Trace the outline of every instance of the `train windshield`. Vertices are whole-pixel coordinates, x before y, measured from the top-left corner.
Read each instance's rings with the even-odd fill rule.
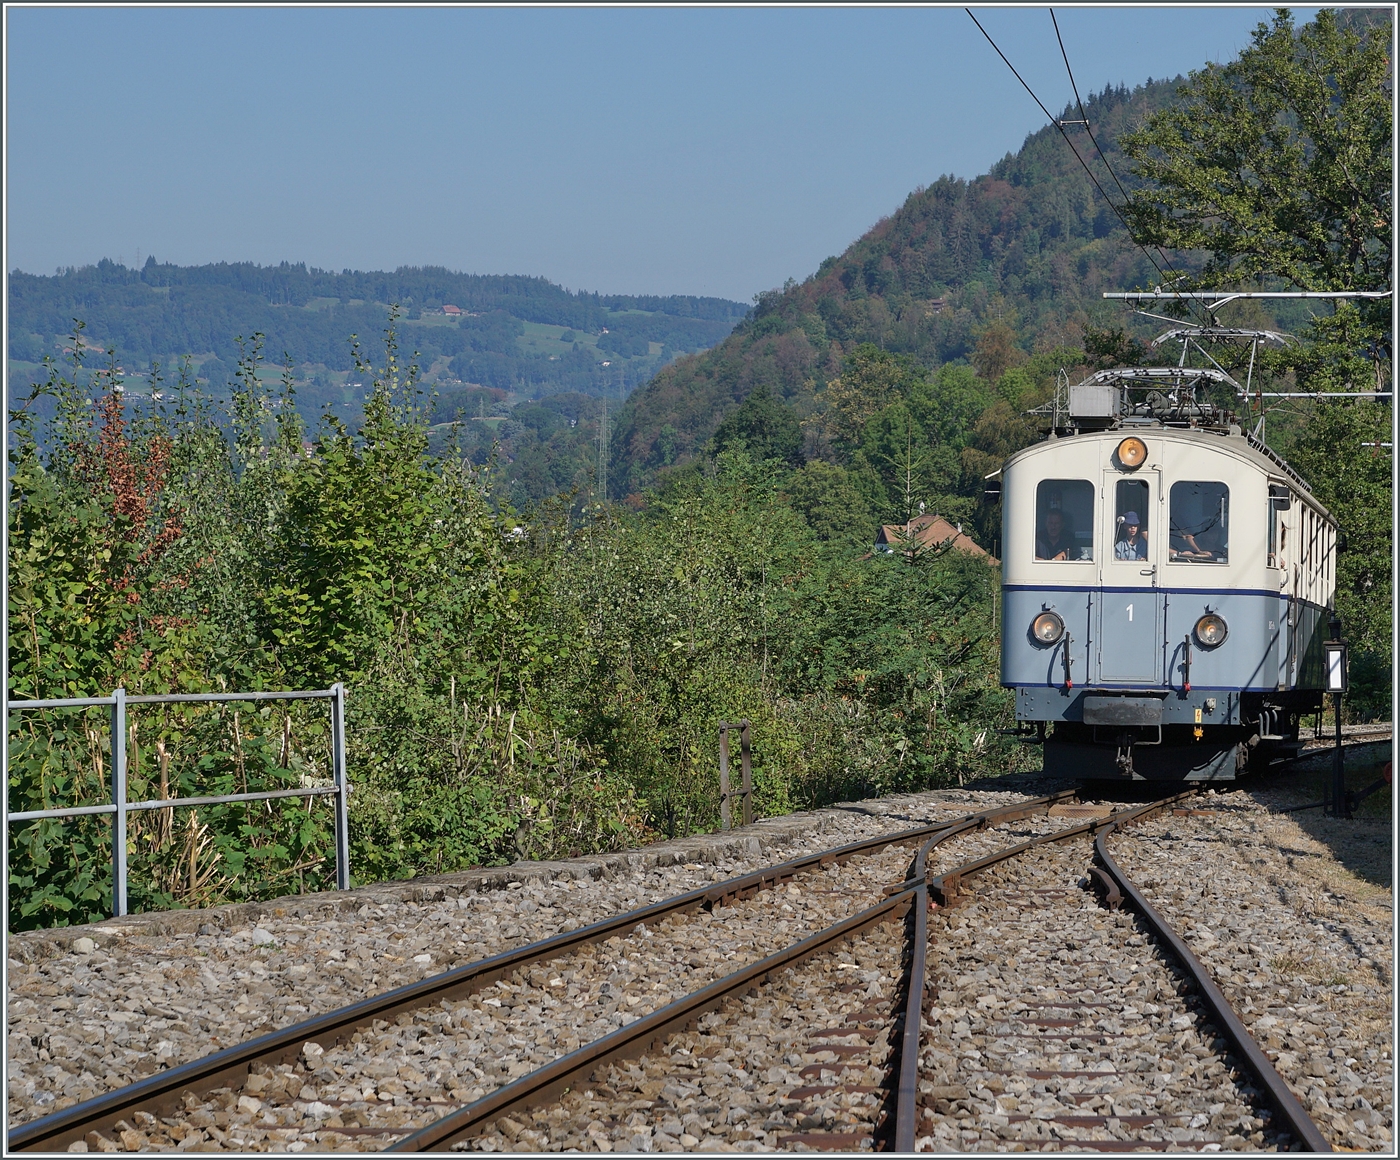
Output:
[[[1148,560],[1149,484],[1143,480],[1119,480],[1116,487],[1116,503],[1114,545],[1114,557],[1119,560]]]
[[[1173,561],[1203,563],[1228,563],[1228,527],[1229,489],[1224,483],[1204,481],[1181,481],[1173,484],[1170,493],[1170,556]]]
[[[1035,554],[1038,560],[1074,561],[1089,561],[1093,560],[1094,485],[1086,480],[1042,480],[1037,487]]]

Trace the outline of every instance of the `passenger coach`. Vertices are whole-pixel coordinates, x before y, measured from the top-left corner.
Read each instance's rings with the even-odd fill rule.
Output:
[[[1336,522],[1283,460],[1223,416],[1213,424],[1210,408],[1179,404],[1159,392],[1134,406],[1124,390],[1100,382],[1110,373],[1069,389],[1069,422],[1044,441],[1010,457],[1001,470],[1003,582],[1002,685],[1014,690],[1018,730],[1030,725],[1044,745],[1046,771],[1082,777],[1229,780],[1252,759],[1297,748],[1299,718],[1320,708],[1323,687],[1322,646],[1334,597]]]

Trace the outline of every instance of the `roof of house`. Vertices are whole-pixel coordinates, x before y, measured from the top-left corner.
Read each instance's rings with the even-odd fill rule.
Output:
[[[875,539],[875,545],[893,545],[911,540],[921,548],[931,548],[951,541],[954,548],[974,554],[986,556],[987,552],[957,526],[940,516],[930,513],[921,515],[904,525],[883,525]]]
[[[458,314],[462,313],[459,307],[449,304],[445,304],[442,308],[444,314]]]

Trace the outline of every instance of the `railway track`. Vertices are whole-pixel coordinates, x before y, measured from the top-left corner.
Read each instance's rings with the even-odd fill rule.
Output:
[[[1387,740],[1393,736],[1393,722],[1380,722],[1365,724],[1343,725],[1343,743],[1360,744]],[[1300,740],[1307,746],[1331,746],[1335,744],[1335,730],[1325,726],[1321,729],[1306,727],[1300,728],[1298,734]]]
[[[939,1037],[920,1030],[942,1028],[941,989],[925,1004],[930,901],[947,910],[966,898],[967,880],[1058,845],[1099,835],[1100,873],[1110,897],[1125,898],[1151,924],[1150,909],[1112,863],[1103,835],[1177,801],[1172,798],[1075,825],[1047,815],[1073,798],[1069,792],[874,838],[774,866],[448,972],[199,1060],[10,1131],[9,1150],[175,1148],[297,1151],[306,1148],[419,1150],[708,1149],[724,1141],[750,1147],[849,1150],[937,1143],[946,1121],[992,1116],[994,1132],[1031,1123],[1031,1132],[1110,1134],[1095,1150],[1131,1150],[1133,1133],[1158,1148],[1161,1117],[1144,1121],[1111,1092],[1066,1092],[1100,1097],[1088,1113],[1017,1112],[990,1087],[951,1082]],[[1254,1130],[1270,1141],[1327,1151],[1326,1143],[1263,1056],[1183,944],[1162,925],[1157,937],[1183,958],[1208,1009],[1184,1017],[1223,1028],[1234,1054],[1211,1063],[1250,1072],[1240,1098],[1274,1105]],[[1099,1010],[1074,991],[1076,1012],[1030,1020],[1041,1035],[1109,1036],[1080,1025]],[[932,860],[953,840],[968,861],[933,875]],[[1187,1116],[1186,1131],[1208,1136],[1220,1110]],[[1053,905],[1098,915],[1077,887]],[[1056,863],[1082,872],[1083,852],[1069,850]],[[1046,1085],[1032,1066],[1012,1082]],[[954,908],[951,947],[962,910]],[[954,1041],[971,1031],[953,1023]]]
[[[533,1070],[559,1049],[590,1043],[672,998],[792,943],[800,931],[817,932],[859,910],[858,902],[879,902],[883,885],[901,876],[908,857],[886,853],[958,824],[966,830],[1046,813],[1051,805],[1074,796],[1067,792],[867,839],[778,864],[463,966],[236,1045],[9,1130],[10,1150],[58,1151],[83,1141],[91,1148],[219,1144],[279,1149],[334,1131],[344,1136],[383,1135],[477,1099]],[[774,886],[810,877],[819,880],[819,907],[775,901]],[[401,1060],[400,1075],[379,1075],[390,1057]],[[432,1092],[426,1099],[410,1096],[409,1087]],[[664,971],[642,972],[637,964],[664,966]],[[562,1016],[569,1024],[561,1035],[553,1024]],[[732,922],[750,910],[750,924]]]
[[[1188,946],[1138,891],[1111,856],[1112,832],[1178,801],[1174,798],[1118,813],[1053,841],[1035,840],[947,871],[930,884],[935,895],[956,908],[938,938],[940,987],[934,988],[924,1015],[933,1033],[921,1062],[920,1108],[915,1122],[902,1121],[908,1143],[943,1151],[1063,1149],[1092,1152],[1246,1149],[1330,1151],[1330,1146]],[[972,901],[964,891],[968,876],[985,872],[997,888]],[[1084,876],[1084,851],[1059,844],[1092,833],[1095,864]],[[1103,894],[1108,914],[1088,897],[1091,886]]]

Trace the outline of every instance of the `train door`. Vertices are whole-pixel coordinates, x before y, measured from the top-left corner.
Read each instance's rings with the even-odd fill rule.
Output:
[[[1284,515],[1291,503],[1289,488],[1284,484],[1271,481],[1269,485],[1266,523],[1267,529],[1267,575],[1272,588],[1281,590],[1284,580],[1282,545],[1284,534]],[[1278,687],[1282,685],[1281,660],[1284,650],[1284,638],[1286,634],[1286,599],[1276,601],[1269,599],[1268,642],[1262,679]]]
[[[1298,619],[1297,587],[1300,572],[1299,564],[1302,548],[1302,531],[1299,517],[1302,504],[1290,504],[1277,511],[1277,535],[1274,561],[1279,579],[1279,597],[1276,623],[1278,635],[1277,660],[1277,688],[1282,690],[1293,687],[1295,677]]]
[[[1097,681],[1108,683],[1160,684],[1162,680],[1163,648],[1163,594],[1158,583],[1158,569],[1163,547],[1163,531],[1157,510],[1159,482],[1156,472],[1140,472],[1131,479],[1114,479],[1105,505],[1107,529],[1101,567],[1102,595],[1097,606]]]
[[[1298,504],[1298,548],[1294,552],[1294,578],[1292,582],[1292,599],[1288,603],[1288,688],[1297,688],[1303,652],[1308,648],[1309,625],[1303,624],[1303,611],[1310,595],[1309,579],[1315,566],[1317,546],[1316,537],[1317,517],[1312,508]]]

